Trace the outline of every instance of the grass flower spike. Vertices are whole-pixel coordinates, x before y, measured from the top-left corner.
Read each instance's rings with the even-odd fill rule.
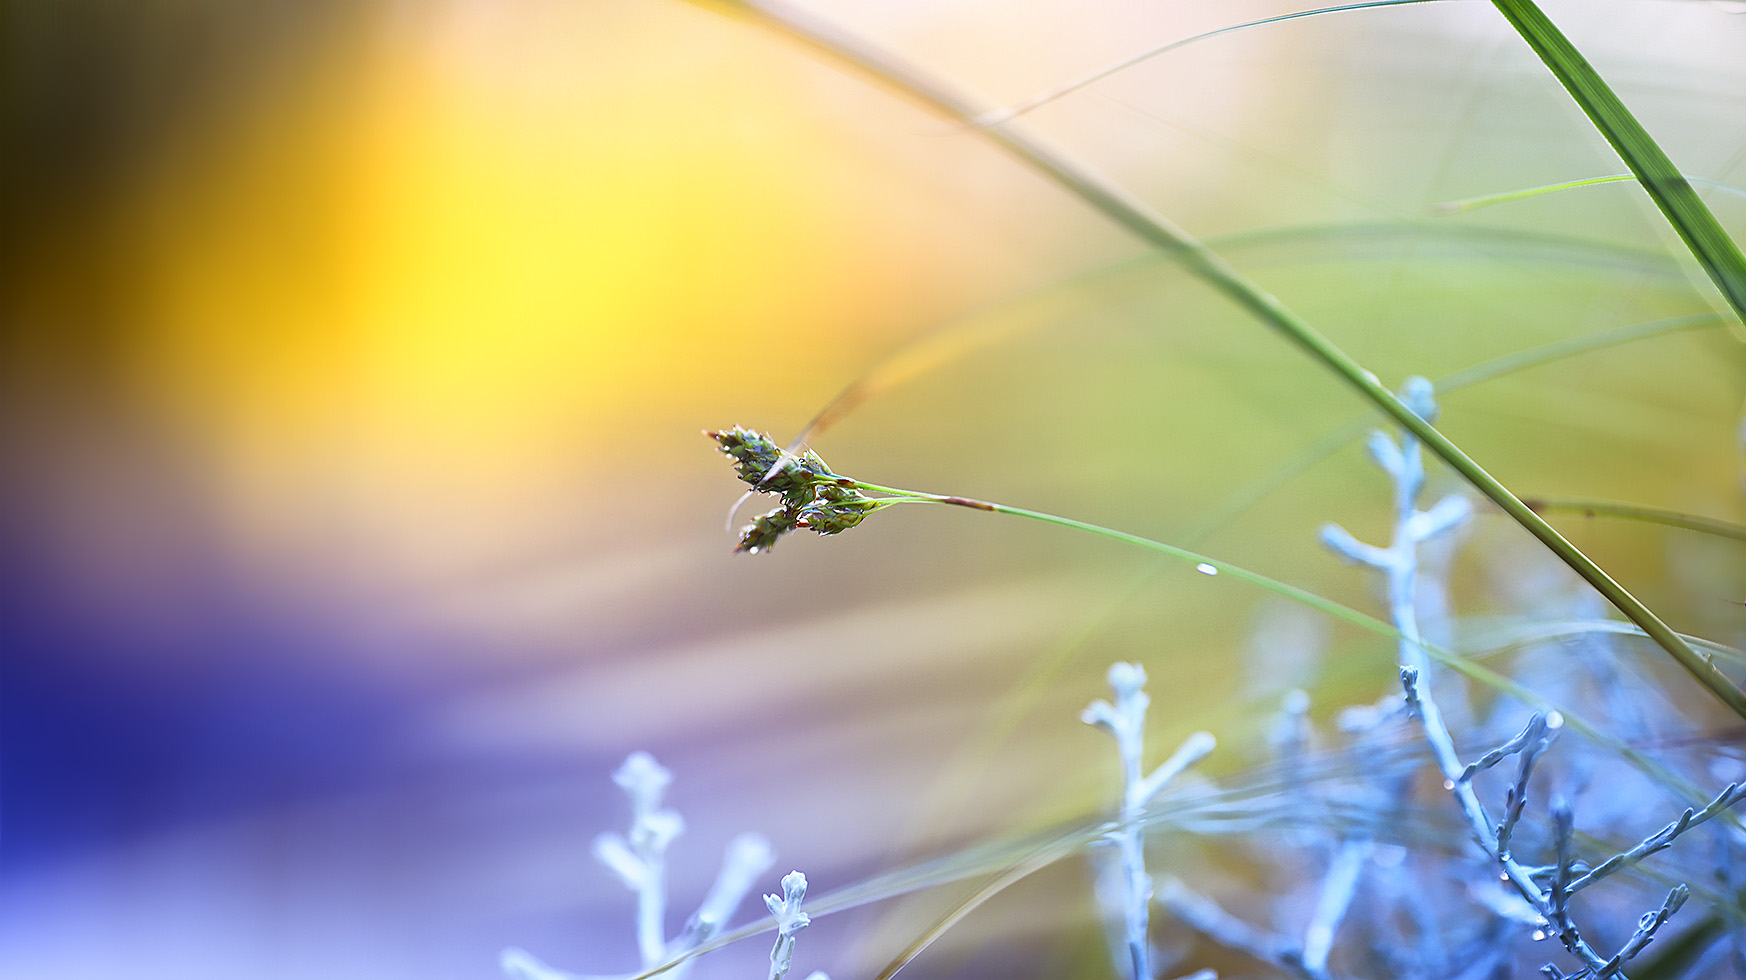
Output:
[[[835,534],[856,526],[882,503],[863,494],[855,482],[834,473],[817,454],[807,448],[797,455],[784,452],[767,434],[737,426],[729,430],[704,432],[735,462],[737,476],[755,491],[780,496],[782,505],[757,517],[742,530],[738,551],[756,554],[769,550],[783,534],[801,527],[822,534]]]

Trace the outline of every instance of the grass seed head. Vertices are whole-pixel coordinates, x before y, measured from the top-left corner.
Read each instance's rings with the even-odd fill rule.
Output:
[[[782,535],[796,528],[806,528],[821,534],[836,534],[853,527],[879,507],[879,502],[861,493],[854,481],[835,474],[813,450],[805,449],[798,454],[787,454],[766,434],[735,425],[732,429],[705,432],[735,463],[736,475],[755,491],[780,496],[783,505],[758,517],[742,529],[737,551],[752,553],[767,552]]]

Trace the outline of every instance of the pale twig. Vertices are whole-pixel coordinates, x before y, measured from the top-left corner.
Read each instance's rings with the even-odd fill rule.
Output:
[[[1193,891],[1175,878],[1163,881],[1158,900],[1175,918],[1219,946],[1248,955],[1260,961],[1277,966],[1304,980],[1331,980],[1325,971],[1313,968],[1305,962],[1302,948],[1282,935],[1261,929],[1230,913],[1209,898]]]
[[[1411,431],[1402,433],[1397,444],[1385,434],[1375,434],[1367,445],[1374,460],[1394,481],[1395,530],[1388,548],[1365,545],[1335,525],[1323,527],[1322,541],[1349,559],[1376,568],[1386,576],[1390,617],[1401,637],[1397,646],[1403,691],[1463,818],[1476,842],[1523,898],[1550,923],[1550,902],[1533,879],[1531,870],[1517,862],[1507,851],[1507,836],[1500,842],[1498,830],[1513,827],[1513,820],[1494,828],[1476,792],[1427,680],[1429,657],[1422,645],[1415,604],[1419,544],[1430,537],[1450,531],[1466,517],[1466,508],[1446,501],[1425,512],[1417,509],[1425,478],[1420,442]],[[1400,400],[1427,422],[1437,413],[1431,382],[1415,376],[1404,384]],[[1590,946],[1572,926],[1558,935],[1566,949],[1592,971],[1603,968],[1608,960]]]
[[[1570,886],[1570,891],[1575,892],[1622,869],[1632,866],[1650,855],[1668,847],[1684,832],[1711,819],[1746,796],[1746,785],[1731,783],[1700,810],[1687,809],[1677,818],[1627,851],[1616,854],[1577,879]]]
[[[777,925],[777,938],[771,952],[768,980],[783,980],[791,967],[797,934],[811,923],[810,917],[800,909],[807,889],[807,880],[803,872],[792,871],[781,879],[782,895],[768,894],[763,898]]]
[[[1217,743],[1209,733],[1198,732],[1190,736],[1173,755],[1148,775],[1142,776],[1145,718],[1150,698],[1145,692],[1146,671],[1138,664],[1118,662],[1110,667],[1107,678],[1116,698],[1113,703],[1099,699],[1087,707],[1081,715],[1082,721],[1108,731],[1116,740],[1123,770],[1123,796],[1118,821],[1108,837],[1119,847],[1122,878],[1122,910],[1124,942],[1133,980],[1153,980],[1149,944],[1149,910],[1153,888],[1145,868],[1142,822],[1147,804],[1172,779],[1211,751]]]
[[[1325,975],[1327,963],[1337,931],[1354,898],[1361,875],[1374,850],[1374,842],[1368,839],[1355,839],[1343,842],[1334,857],[1320,889],[1317,903],[1305,936],[1301,955],[1305,970]]]
[[[1510,855],[1513,832],[1524,813],[1527,793],[1527,786],[1534,764],[1562,727],[1563,719],[1556,711],[1549,714],[1535,712],[1523,733],[1528,736],[1517,750],[1520,762],[1516,781],[1507,792],[1504,818],[1497,831],[1499,855]]]

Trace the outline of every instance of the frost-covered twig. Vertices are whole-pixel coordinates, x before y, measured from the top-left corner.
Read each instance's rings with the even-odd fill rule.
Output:
[[[681,933],[669,946],[669,956],[692,949],[713,938],[721,931],[732,914],[752,890],[756,879],[774,864],[775,855],[769,841],[758,833],[743,833],[732,839],[727,846],[722,865],[714,884],[702,903],[689,919]]]
[[[1321,884],[1312,916],[1305,930],[1301,954],[1303,966],[1314,974],[1324,972],[1339,928],[1355,896],[1362,873],[1374,850],[1374,841],[1367,831],[1341,841],[1335,850]],[[1308,749],[1312,729],[1309,718],[1310,699],[1305,691],[1295,690],[1288,693],[1282,703],[1277,747],[1285,773],[1287,792],[1299,798],[1303,813],[1320,815],[1326,810],[1303,772],[1303,758]],[[1359,734],[1368,734],[1367,730],[1361,727],[1353,730]]]
[[[1585,965],[1584,973],[1600,980],[1616,975],[1683,903],[1689,893],[1684,884],[1674,888],[1659,911],[1644,914],[1633,937],[1611,958],[1603,958],[1583,937],[1569,916],[1570,894],[1669,845],[1686,830],[1712,817],[1745,796],[1746,791],[1732,784],[1701,810],[1687,809],[1681,817],[1628,850],[1573,880],[1574,864],[1571,854],[1572,819],[1569,807],[1561,802],[1553,806],[1555,861],[1546,891],[1536,881],[1546,872],[1519,864],[1511,854],[1512,835],[1524,812],[1528,784],[1535,762],[1563,724],[1559,713],[1536,713],[1519,735],[1467,766],[1461,764],[1450,732],[1428,683],[1429,659],[1421,644],[1415,609],[1418,544],[1461,523],[1470,509],[1457,498],[1448,498],[1425,512],[1417,508],[1425,477],[1419,444],[1411,434],[1403,434],[1398,443],[1379,431],[1368,443],[1372,457],[1394,479],[1396,516],[1394,537],[1387,549],[1365,544],[1335,525],[1323,528],[1323,541],[1349,559],[1386,573],[1391,618],[1402,637],[1398,645],[1401,680],[1405,694],[1474,839],[1565,948]],[[1512,755],[1520,756],[1517,777],[1507,793],[1503,821],[1493,826],[1472,785],[1473,776]],[[1403,389],[1402,400],[1428,422],[1437,410],[1429,381],[1411,377]],[[1560,976],[1556,968],[1547,967],[1548,976]]]
[[[1500,856],[1510,856],[1513,831],[1524,813],[1528,783],[1534,764],[1563,726],[1563,716],[1555,711],[1550,713],[1534,712],[1519,738],[1521,743],[1513,750],[1520,756],[1517,779],[1507,792],[1504,818],[1497,828],[1497,849]]]
[[[1365,838],[1344,841],[1336,853],[1324,878],[1311,922],[1306,929],[1301,958],[1305,969],[1317,974],[1324,974],[1337,931],[1353,900],[1364,867],[1370,860],[1374,847],[1373,841]]]
[[[1553,928],[1561,930],[1568,926],[1568,906],[1572,868],[1571,850],[1574,825],[1572,812],[1568,803],[1561,799],[1555,799],[1551,808],[1554,838],[1555,862],[1549,890],[1548,907],[1549,913],[1548,922]]]
[[[1627,851],[1615,855],[1572,882],[1569,891],[1577,891],[1617,871],[1635,864],[1652,854],[1669,846],[1686,830],[1705,822],[1746,797],[1746,785],[1731,783],[1701,810],[1687,809],[1677,818]]]
[[[1378,569],[1386,575],[1390,618],[1401,635],[1397,647],[1403,690],[1469,830],[1487,856],[1500,865],[1503,875],[1541,916],[1551,922],[1550,902],[1531,876],[1530,870],[1514,860],[1505,848],[1500,848],[1499,829],[1513,826],[1513,820],[1494,828],[1474,790],[1438,704],[1428,685],[1429,658],[1422,646],[1415,607],[1419,544],[1455,528],[1468,518],[1471,508],[1462,497],[1448,497],[1427,511],[1417,509],[1425,478],[1419,440],[1405,432],[1398,442],[1378,430],[1367,443],[1371,456],[1393,481],[1396,521],[1392,541],[1386,549],[1364,544],[1336,525],[1324,526],[1321,537],[1326,544],[1350,560]],[[1435,418],[1436,408],[1431,382],[1418,376],[1406,381],[1400,398],[1414,413],[1429,422]],[[1559,932],[1560,942],[1590,970],[1601,970],[1608,960],[1593,949],[1573,927]]]
[[[1160,903],[1172,916],[1218,945],[1279,967],[1304,980],[1330,980],[1324,969],[1312,968],[1306,961],[1303,948],[1283,936],[1257,927],[1227,911],[1211,899],[1194,891],[1177,879],[1171,878],[1163,881],[1159,894]]]
[[[1082,721],[1107,730],[1116,740],[1123,767],[1123,797],[1117,824],[1108,837],[1118,845],[1123,883],[1122,908],[1124,939],[1133,980],[1152,980],[1148,934],[1152,884],[1145,868],[1140,824],[1149,801],[1181,772],[1211,752],[1217,743],[1209,732],[1197,732],[1184,741],[1174,754],[1148,775],[1142,776],[1145,718],[1150,699],[1144,690],[1147,675],[1139,664],[1119,662],[1111,666],[1106,677],[1115,695],[1115,704],[1098,699],[1081,714]]]
[[[1636,956],[1651,940],[1660,927],[1686,902],[1691,892],[1684,883],[1673,886],[1659,910],[1647,913],[1642,916],[1634,933],[1601,970],[1597,971],[1597,980],[1603,980],[1617,973],[1621,965]]]
[[[729,844],[714,884],[677,938],[666,940],[666,850],[685,828],[678,812],[662,808],[662,799],[673,776],[648,753],[639,751],[629,755],[612,776],[631,802],[632,818],[628,834],[603,833],[594,841],[594,854],[637,896],[636,931],[642,973],[666,965],[669,980],[682,980],[692,961],[679,957],[717,935],[754,885],[755,879],[774,863],[774,851],[766,838],[754,833],[739,834]],[[526,951],[512,947],[503,952],[500,963],[506,974],[519,980],[576,980],[580,976],[551,968]]]
[[[771,964],[767,980],[783,980],[791,967],[797,934],[811,923],[810,917],[800,909],[807,887],[807,878],[800,870],[792,871],[781,879],[782,895],[766,894],[763,899],[777,925],[777,938],[770,954]]]
[[[661,808],[662,799],[672,777],[648,752],[633,752],[612,776],[632,803],[632,819],[628,836],[610,832],[599,835],[594,842],[594,854],[637,896],[636,933],[643,969],[647,969],[664,961],[667,955],[664,923],[666,907],[665,854],[671,842],[684,832],[684,821],[676,811]]]
[[[1510,756],[1527,748],[1533,743],[1549,741],[1548,729],[1556,730],[1562,726],[1562,717],[1548,717],[1545,713],[1537,712],[1532,715],[1522,731],[1510,740],[1488,752],[1463,770],[1458,782],[1469,782],[1478,773],[1494,766]],[[1543,749],[1543,744],[1534,753]]]

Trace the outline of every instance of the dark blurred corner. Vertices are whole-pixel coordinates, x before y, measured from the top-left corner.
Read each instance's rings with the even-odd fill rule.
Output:
[[[121,365],[142,343],[131,315],[136,259],[118,217],[155,174],[177,166],[192,144],[323,64],[359,6],[314,0],[160,0],[149,2],[7,0],[2,11],[0,186],[5,187],[0,237],[0,418],[0,553],[5,556],[0,618],[5,653],[0,684],[0,868],[10,868],[218,808],[257,803],[303,780],[331,779],[332,742],[370,743],[358,730],[391,713],[362,692],[354,696],[294,667],[299,659],[271,649],[324,642],[317,628],[298,629],[239,594],[226,596],[227,570],[187,509],[191,500],[170,469],[140,461],[166,448],[138,418]],[[173,625],[154,631],[106,614],[105,602],[66,560],[68,498],[80,484],[102,486],[100,508],[139,532],[137,559],[157,566],[147,576],[181,594]]]

